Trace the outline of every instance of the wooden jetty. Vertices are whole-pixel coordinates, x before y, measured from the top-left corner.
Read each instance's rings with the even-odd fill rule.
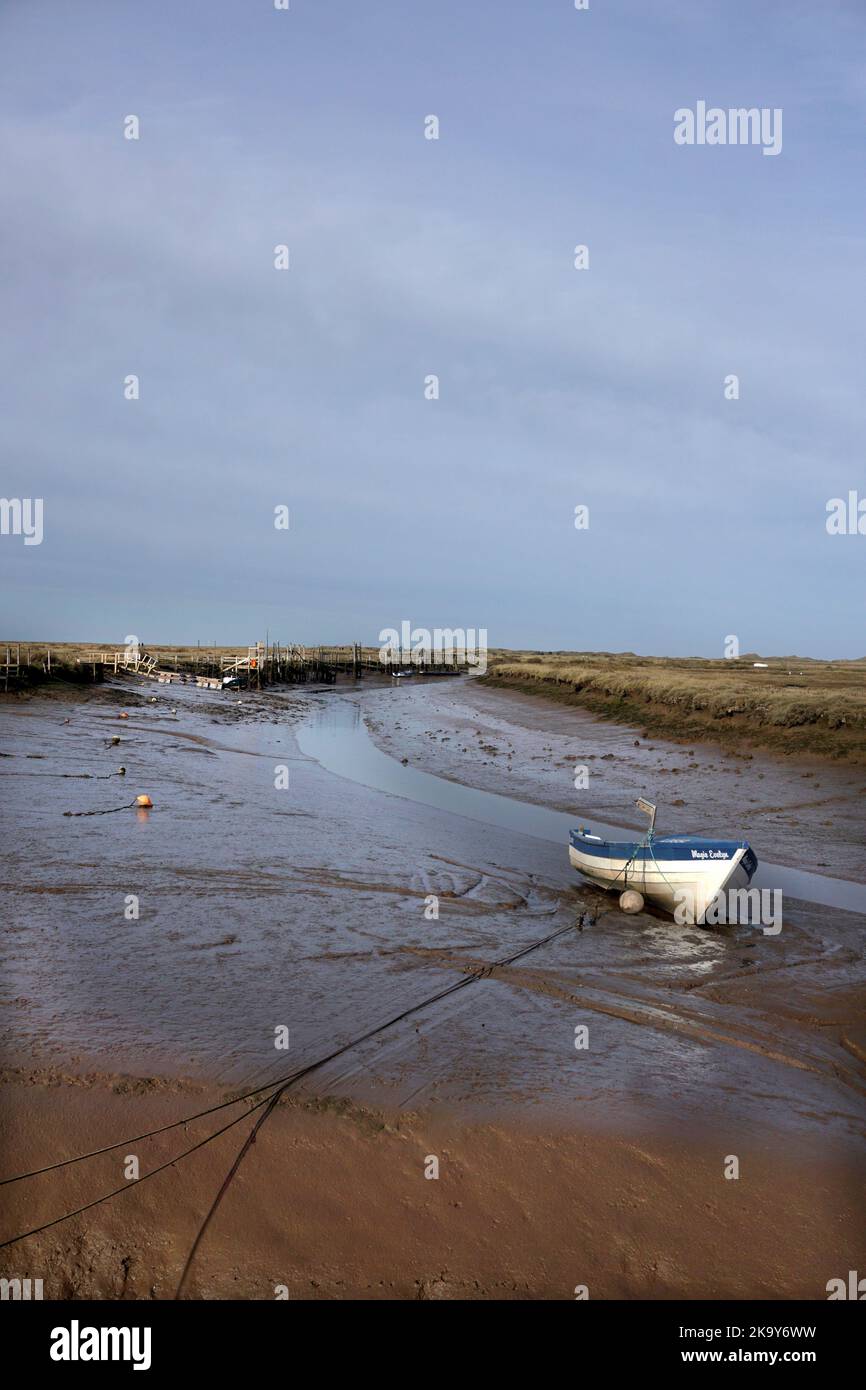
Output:
[[[146,676],[160,675],[155,658],[146,653],[142,647],[111,651],[92,651],[83,659],[85,664],[101,669],[103,673],[107,670],[114,674],[129,672]]]
[[[382,661],[379,648],[364,647],[360,642],[344,646],[308,648],[299,644],[282,645],[260,642],[248,648],[246,653],[223,659],[220,673],[222,678],[258,688],[274,683],[303,683],[334,684],[340,677],[356,681],[367,675],[391,676],[406,669],[407,663],[394,660]],[[455,653],[436,659],[414,657],[411,661],[412,670],[418,674],[435,675],[455,675],[466,669],[465,654]]]
[[[251,644],[243,651],[212,647],[159,649],[130,644],[123,648],[91,649],[60,644],[53,650],[41,644],[26,648],[26,661],[20,644],[11,644],[0,650],[0,677],[3,689],[38,682],[48,677],[84,681],[127,676],[142,677],[160,684],[191,683],[207,689],[242,688],[261,689],[271,684],[333,684],[340,680],[357,681],[367,676],[403,677],[410,674],[429,676],[455,675],[468,669],[465,651],[392,654],[383,662],[379,647],[366,647],[357,642],[341,646],[306,647],[302,644],[283,644],[267,641]]]
[[[5,663],[0,670],[2,670],[4,685],[4,691],[8,691],[10,680],[15,684],[20,680],[21,669],[20,654],[20,644],[16,644],[14,650],[8,644],[5,648]]]

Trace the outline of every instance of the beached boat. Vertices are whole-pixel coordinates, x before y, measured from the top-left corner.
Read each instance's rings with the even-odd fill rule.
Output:
[[[702,924],[708,909],[723,893],[748,887],[757,867],[757,858],[747,841],[726,840],[685,835],[656,836],[654,830],[656,807],[640,798],[636,805],[651,815],[649,832],[642,841],[610,841],[591,833],[588,827],[580,827],[570,832],[569,860],[573,866],[598,886],[624,894],[630,890],[666,910],[679,915],[680,920]],[[638,911],[642,905],[631,896],[623,905]]]

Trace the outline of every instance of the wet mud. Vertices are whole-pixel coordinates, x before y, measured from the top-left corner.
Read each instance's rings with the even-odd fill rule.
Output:
[[[682,928],[652,911],[629,917],[570,870],[563,845],[517,827],[493,824],[449,810],[448,784],[459,781],[534,805],[575,810],[571,773],[576,756],[605,770],[591,785],[596,810],[637,826],[629,805],[657,763],[683,765],[684,753],[656,742],[643,751],[621,731],[573,710],[539,711],[540,702],[460,684],[220,697],[183,687],[144,699],[115,688],[64,703],[32,701],[2,712],[2,787],[10,850],[4,868],[4,1039],[6,1063],[177,1077],[230,1086],[257,1085],[309,1063],[468,975],[472,985],[366,1042],[306,1078],[299,1089],[391,1106],[445,1107],[484,1117],[517,1114],[626,1132],[732,1122],[758,1139],[770,1125],[806,1142],[855,1142],[862,1128],[866,1046],[862,1004],[864,917],[792,899],[778,937],[748,927]],[[665,808],[666,829],[749,834],[759,849],[794,862],[800,833],[792,802],[799,771],[750,761],[747,781],[697,749],[678,777],[685,808]],[[815,790],[837,798],[838,829],[813,832],[826,871],[863,876],[862,780],[833,769]],[[399,793],[406,768],[444,779],[445,800],[435,805]],[[151,796],[155,809],[69,820],[62,813],[120,805],[141,792]],[[366,757],[384,758],[372,739],[386,749],[391,790],[364,783]],[[506,958],[561,927],[573,928],[511,967]],[[759,808],[745,810],[741,791],[763,777]],[[277,1029],[288,1029],[289,1052],[274,1047]],[[588,1047],[574,1047],[578,1027],[588,1029]]]

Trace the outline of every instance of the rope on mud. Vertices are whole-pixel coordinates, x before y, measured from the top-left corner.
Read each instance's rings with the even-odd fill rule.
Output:
[[[42,1225],[0,1243],[0,1249],[5,1248],[22,1240],[45,1231],[75,1216],[83,1213],[155,1176],[204,1146],[224,1133],[266,1103],[264,1099],[244,1115],[238,1116],[213,1134],[208,1136],[180,1154],[170,1159],[136,1180],[127,1180],[122,1187],[117,1188],[97,1199]]]
[[[496,969],[513,964],[531,952],[574,929],[573,924],[569,924],[506,958],[493,962],[458,980],[427,999],[405,1010],[393,1018],[375,1027],[289,1078],[266,1100],[259,1103],[264,1109],[240,1149],[200,1227],[183,1269],[174,1298],[179,1299],[196,1254],[207,1230],[245,1156],[254,1142],[259,1131],[276,1106],[284,1092],[298,1080],[350,1050],[427,1007],[488,976]]]
[[[125,771],[106,774],[87,774],[49,773],[22,771],[12,771],[0,774],[5,777],[24,776],[81,780],[107,780],[113,777],[125,775]]]
[[[178,1127],[183,1126],[251,1098],[279,1083],[278,1079],[264,1084],[258,1088],[171,1123],[104,1147],[94,1150],[48,1165],[0,1180],[0,1187],[58,1170],[71,1165],[132,1145],[148,1138],[157,1136]]]
[[[259,1129],[289,1086],[352,1049],[418,1012],[440,1001],[464,987],[486,977],[495,969],[511,964],[575,928],[570,924],[506,957],[467,975],[366,1032],[299,1070],[265,1084],[243,1095],[139,1136],[26,1173],[0,1180],[0,1185],[5,1185],[60,1168],[123,1147],[183,1125],[276,1087],[272,1094],[265,1096],[248,1110],[196,1144],[134,1181],[130,1181],[95,1200],[39,1226],[0,1243],[1,1249],[49,1229],[133,1188],[197,1151],[260,1109],[267,1107],[244,1142],[201,1226],[183,1271],[175,1297],[179,1297],[194,1257],[210,1222]]]

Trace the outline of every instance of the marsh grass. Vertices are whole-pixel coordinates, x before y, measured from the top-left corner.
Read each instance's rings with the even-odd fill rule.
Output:
[[[782,752],[802,752],[866,762],[866,662],[819,662],[796,657],[767,658],[767,669],[754,668],[752,655],[735,662],[637,657],[631,654],[548,652],[496,652],[489,657],[485,683],[545,696],[581,706],[605,717],[637,725],[646,731],[691,741],[698,738],[751,743]]]

